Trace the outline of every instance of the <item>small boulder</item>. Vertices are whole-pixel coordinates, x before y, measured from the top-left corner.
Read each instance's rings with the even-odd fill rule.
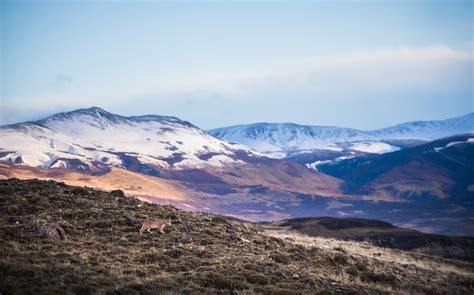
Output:
[[[124,198],[125,196],[124,192],[121,190],[114,190],[110,192],[111,195],[116,198]]]
[[[180,249],[170,249],[163,252],[163,253],[168,256],[176,259],[180,258],[184,253],[184,251]]]
[[[127,252],[127,248],[126,248],[122,246],[118,246],[114,248],[113,251],[115,253],[123,253]]]
[[[183,233],[181,236],[180,241],[182,243],[192,243],[193,241],[193,240],[192,236],[187,233]]]
[[[73,193],[71,194],[78,195],[85,195],[89,194],[89,192],[87,188],[85,187],[74,187],[71,192]]]
[[[29,232],[40,237],[45,237],[51,240],[66,240],[67,238],[64,229],[56,223],[43,220],[34,220],[29,223],[25,225],[24,229]]]
[[[126,216],[126,224],[132,226],[138,224],[139,222],[137,218],[135,216],[129,215],[130,216]]]

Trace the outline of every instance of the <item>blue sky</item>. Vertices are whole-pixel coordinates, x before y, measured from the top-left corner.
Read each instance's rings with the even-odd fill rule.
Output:
[[[474,17],[472,1],[281,1],[277,2],[227,1],[199,2],[195,1],[4,1],[0,5],[1,47],[0,124],[35,119],[56,112],[94,105],[125,115],[152,113],[177,116],[206,129],[250,122],[292,122],[304,124],[344,126],[365,129],[374,129],[405,121],[423,119],[442,119],[474,111],[473,79]]]

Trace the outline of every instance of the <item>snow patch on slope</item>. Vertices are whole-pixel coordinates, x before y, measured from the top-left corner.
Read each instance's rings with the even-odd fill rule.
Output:
[[[330,164],[339,162],[345,160],[350,159],[356,157],[353,155],[349,155],[351,156],[345,156],[337,157],[336,159],[332,160],[319,160],[312,163],[310,163],[306,164],[307,167],[316,171],[318,171],[318,166],[326,164]]]
[[[395,151],[400,148],[394,144],[386,143],[395,140],[415,140],[428,141],[459,134],[474,132],[474,112],[464,116],[441,121],[423,121],[411,122],[373,131],[364,131],[348,128],[324,126],[308,126],[289,123],[259,123],[244,125],[239,125],[210,130],[209,134],[225,140],[242,143],[271,157],[285,157],[292,153],[305,150],[326,150],[341,151],[347,149],[351,149],[371,153],[383,153]],[[367,144],[359,144],[363,141]]]
[[[380,142],[359,142],[352,144],[349,148],[349,149],[368,153],[374,153],[381,154],[395,151],[400,150],[400,148],[386,143]]]
[[[457,141],[451,142],[442,147],[435,147],[434,150],[436,152],[440,152],[440,151],[455,145],[467,143],[474,143],[474,138],[469,138],[465,141]]]

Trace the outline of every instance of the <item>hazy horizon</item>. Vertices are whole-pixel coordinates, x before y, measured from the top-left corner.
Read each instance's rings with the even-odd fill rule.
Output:
[[[0,126],[8,125],[13,124],[34,121],[46,118],[60,113],[64,113],[76,111],[82,109],[99,108],[113,114],[122,116],[127,117],[134,116],[138,116],[155,115],[176,117],[177,118],[191,123],[204,130],[208,130],[236,126],[240,125],[261,124],[291,124],[311,126],[332,127],[348,128],[357,129],[365,131],[377,130],[375,129],[363,129],[355,128],[351,126],[335,125],[311,124],[303,124],[296,122],[278,122],[258,121],[242,123],[237,124],[233,125],[219,126],[205,129],[198,125],[184,118],[177,117],[172,115],[151,113],[152,112],[147,112],[140,114],[131,114],[131,115],[120,113],[114,112],[100,106],[95,105],[93,106],[83,107],[76,109],[72,109],[55,112],[32,117],[32,119],[28,120],[9,123],[4,124],[0,124]],[[391,125],[383,126],[376,129],[380,129],[394,126],[400,124],[419,121],[441,121],[449,119],[467,116],[473,114],[473,112],[469,112],[457,116],[444,118],[423,120],[419,120],[415,119],[396,123]]]
[[[348,1],[245,2],[213,2],[209,3],[149,1],[145,2],[75,1],[7,1],[0,3],[1,78],[0,83],[0,125],[38,119],[54,113],[97,105],[111,112],[125,115],[158,114],[178,117],[205,129],[258,122],[289,122],[306,125],[340,126],[366,130],[377,129],[409,121],[445,119],[464,115],[474,111],[473,68],[474,24],[472,20],[473,3],[469,1]]]

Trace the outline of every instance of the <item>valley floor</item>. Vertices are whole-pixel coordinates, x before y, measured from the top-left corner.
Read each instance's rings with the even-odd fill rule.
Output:
[[[100,293],[158,293],[163,292],[195,294],[199,293],[326,294],[472,294],[474,290],[474,264],[376,247],[364,243],[346,242],[331,239],[313,238],[283,231],[260,231],[246,224],[233,222],[221,216],[185,212],[170,206],[162,206],[124,197],[119,193],[110,193],[48,181],[11,179],[0,181],[0,294],[35,293],[79,294]],[[29,226],[34,219],[55,223],[65,230],[66,239],[53,241],[37,233],[32,233]],[[171,218],[173,224],[162,235],[157,231],[140,236],[139,227],[145,219]]]

